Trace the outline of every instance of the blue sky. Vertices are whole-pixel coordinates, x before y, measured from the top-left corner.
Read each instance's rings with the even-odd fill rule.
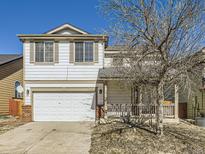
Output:
[[[0,54],[5,53],[5,54],[14,53],[22,53],[22,45],[18,38],[17,38],[16,34],[42,33],[51,29],[64,23],[70,23],[87,31],[93,33],[100,33],[107,25],[105,20],[99,12],[97,8],[98,4],[98,0],[0,0],[0,20],[1,18],[0,27]]]

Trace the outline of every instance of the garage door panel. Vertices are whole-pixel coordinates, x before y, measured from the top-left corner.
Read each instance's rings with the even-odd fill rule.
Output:
[[[94,106],[95,100],[94,93],[34,93],[34,104],[33,102],[34,110],[34,121],[92,121],[95,119],[95,115]]]

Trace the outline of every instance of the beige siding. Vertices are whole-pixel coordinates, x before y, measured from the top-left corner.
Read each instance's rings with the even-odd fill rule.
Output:
[[[120,104],[131,103],[131,88],[127,88],[126,86],[122,84],[117,81],[108,81],[108,105],[109,103],[116,104]]]
[[[205,113],[205,91],[203,94],[203,104],[202,101],[202,93],[199,91],[198,91],[195,96],[197,96],[197,100],[198,104],[197,106],[199,107],[200,111],[201,112]],[[195,100],[194,95],[191,99],[190,97],[190,101],[189,99],[187,106],[188,104],[187,108],[188,112],[187,115],[188,113],[188,118],[193,118],[194,112]]]
[[[187,105],[187,118],[192,118],[193,117],[192,108],[192,100],[190,100]]]
[[[0,86],[1,84],[0,89],[0,114],[8,114],[9,110],[9,99],[13,97],[14,97],[15,93],[15,81],[19,80],[22,85],[23,81],[23,71],[22,69],[18,71],[1,80],[0,81]]]

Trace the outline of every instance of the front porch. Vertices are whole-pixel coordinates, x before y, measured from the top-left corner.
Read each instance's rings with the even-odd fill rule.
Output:
[[[138,101],[138,95],[134,89],[125,85],[124,86],[125,82],[117,80],[104,80],[103,83],[104,98],[103,105],[99,106],[100,110],[97,110],[104,113],[100,113],[100,117],[107,118],[117,118],[130,116],[128,117],[139,117],[155,119],[157,110],[157,105],[150,103],[140,104],[136,101]],[[178,117],[178,88],[179,87],[175,86],[175,98],[173,102],[169,101],[163,102],[160,106],[160,114],[162,115],[164,123],[165,122],[177,122],[179,118]]]

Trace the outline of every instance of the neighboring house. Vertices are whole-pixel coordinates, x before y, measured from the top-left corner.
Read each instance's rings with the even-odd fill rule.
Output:
[[[24,66],[24,102],[23,111],[24,115],[35,121],[86,121],[95,120],[98,114],[96,105],[99,106],[103,106],[105,112],[109,105],[128,104],[135,103],[137,98],[136,91],[129,87],[125,86],[123,82],[120,83],[116,72],[110,78],[110,71],[113,74],[115,62],[115,58],[112,55],[119,51],[115,48],[107,47],[108,40],[108,36],[105,35],[91,34],[72,25],[68,24],[64,24],[43,34],[19,34],[18,36],[23,44]]]
[[[187,112],[188,118],[192,119],[196,119],[194,118],[201,116],[205,117],[205,92],[204,85],[201,86],[204,88],[199,89],[189,100],[187,104]]]
[[[22,55],[15,55],[3,54],[1,55],[0,56],[0,115],[9,114],[9,99],[14,98],[21,98],[21,94],[18,93],[16,89],[16,87],[23,84],[23,59]]]

